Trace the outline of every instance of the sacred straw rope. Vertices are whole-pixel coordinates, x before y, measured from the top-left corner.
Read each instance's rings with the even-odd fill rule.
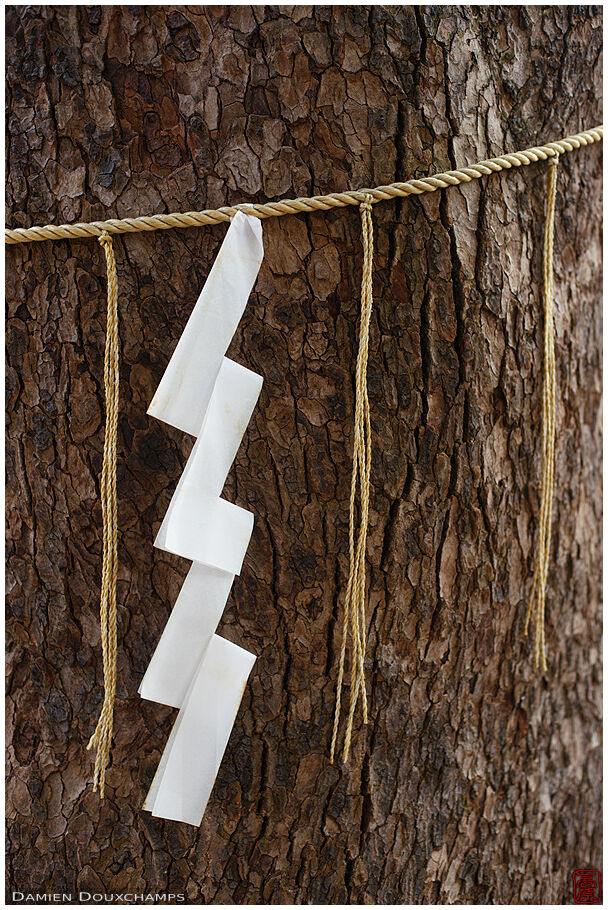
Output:
[[[373,300],[372,287],[373,245],[372,197],[371,193],[360,206],[364,255],[362,272],[359,347],[356,369],[356,394],[349,525],[349,549],[350,569],[344,604],[343,627],[330,758],[333,764],[341,710],[341,693],[344,671],[346,644],[350,628],[352,636],[351,663],[350,704],[344,742],[343,760],[348,761],[355,708],[361,689],[364,723],[368,723],[368,717],[364,662],[366,647],[365,584],[365,561],[370,491],[371,463],[371,429],[367,382],[369,331]],[[355,550],[355,502],[358,483],[360,490],[359,515],[359,531]]]
[[[103,522],[103,562],[100,613],[104,674],[104,700],[98,724],[88,746],[97,750],[93,787],[103,794],[113,728],[113,713],[116,685],[116,595],[117,561],[116,458],[119,368],[116,264],[110,235],[200,226],[228,221],[239,211],[262,218],[360,205],[361,210],[364,252],[359,349],[356,378],[356,404],[350,510],[350,569],[344,609],[344,626],[331,752],[333,762],[340,712],[340,698],[349,625],[353,635],[349,718],[345,737],[344,758],[348,759],[354,712],[361,688],[364,718],[367,723],[367,705],[364,672],[366,641],[365,608],[365,548],[367,533],[371,464],[370,420],[366,378],[372,294],[371,275],[373,251],[372,204],[385,200],[435,191],[475,180],[494,173],[547,160],[557,163],[559,155],[603,140],[602,125],[557,141],[480,162],[461,169],[380,187],[262,204],[243,204],[198,212],[157,215],[79,224],[37,226],[4,230],[6,245],[51,240],[97,237],[106,251],[108,299],[104,378],[106,398],[106,426],[101,487]],[[545,317],[545,378],[543,396],[543,461],[539,549],[526,625],[528,629],[535,592],[535,660],[545,668],[544,593],[548,568],[555,429],[555,370],[552,315],[552,258],[556,168],[551,166],[548,191],[548,214],[545,230],[544,259]],[[357,479],[360,483],[359,532],[355,549],[355,506]]]
[[[601,141],[603,137],[603,125],[557,141],[480,162],[464,168],[427,177],[368,189],[259,204],[243,204],[198,212],[154,215],[81,224],[36,226],[28,228],[5,229],[5,243],[11,244],[50,240],[98,237],[104,233],[117,234],[199,226],[229,221],[239,210],[262,219],[284,215],[328,210],[351,205],[360,205],[370,195],[374,203],[392,198],[426,193],[472,181],[499,171],[527,165]]]
[[[104,381],[106,404],[106,418],[101,486],[101,499],[103,522],[103,557],[100,602],[100,623],[103,659],[104,687],[104,698],[98,724],[88,744],[88,749],[96,748],[96,757],[94,773],[94,790],[98,789],[103,800],[105,791],[105,771],[108,763],[113,731],[113,721],[116,683],[117,643],[117,507],[116,484],[116,448],[119,405],[119,376],[118,295],[117,273],[112,237],[105,232],[98,238],[105,252],[107,275],[107,320],[104,365]]]
[[[555,209],[558,161],[558,157],[550,159],[547,177],[547,198],[543,248],[544,345],[544,366],[542,430],[541,506],[538,548],[532,585],[525,625],[525,634],[528,634],[530,620],[534,610],[535,640],[535,666],[545,672],[547,668],[545,633],[545,597],[550,549],[555,454],[555,413],[556,379],[554,345],[553,290],[553,264]]]

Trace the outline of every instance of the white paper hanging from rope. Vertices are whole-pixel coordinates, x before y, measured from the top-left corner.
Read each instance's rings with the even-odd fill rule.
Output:
[[[148,414],[194,436],[199,435],[213,387],[226,351],[240,321],[257,276],[263,257],[262,228],[259,219],[238,212],[233,219],[204,286],[148,409]]]
[[[201,820],[255,656],[214,634],[235,576],[240,572],[252,531],[253,514],[219,497],[261,390],[262,377],[224,357],[253,286],[263,255],[261,226],[258,219],[239,213],[233,220],[204,287],[147,412],[197,438],[155,540],[155,546],[194,561],[140,687],[141,696],[180,708],[144,807],[158,816],[199,825]]]

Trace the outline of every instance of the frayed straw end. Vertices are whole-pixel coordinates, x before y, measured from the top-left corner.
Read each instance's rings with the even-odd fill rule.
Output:
[[[91,737],[87,746],[87,750],[96,749],[96,755],[93,779],[93,792],[98,792],[101,800],[103,800],[105,795],[105,775],[109,760],[111,733],[108,739],[108,730],[99,725]]]

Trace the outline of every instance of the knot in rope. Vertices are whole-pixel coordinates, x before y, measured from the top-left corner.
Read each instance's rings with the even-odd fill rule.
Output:
[[[361,202],[359,207],[361,212],[371,212],[373,207],[374,199],[373,195],[371,193],[367,193],[365,197],[364,201]]]

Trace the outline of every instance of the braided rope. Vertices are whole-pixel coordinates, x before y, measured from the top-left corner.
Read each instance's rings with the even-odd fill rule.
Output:
[[[118,290],[116,264],[111,235],[103,234],[98,238],[105,252],[107,275],[107,321],[104,363],[104,381],[106,404],[106,418],[102,474],[100,483],[103,524],[103,555],[100,603],[100,625],[103,660],[104,688],[104,699],[98,723],[88,745],[88,749],[95,748],[94,790],[99,789],[100,797],[104,798],[106,767],[108,763],[113,730],[113,720],[117,670],[117,516],[116,473],[116,449],[119,406],[119,373]]]
[[[483,161],[457,170],[374,188],[259,204],[243,204],[198,212],[165,214],[69,225],[50,225],[25,228],[5,229],[5,244],[14,244],[48,240],[71,239],[98,237],[105,233],[109,235],[201,226],[228,221],[240,210],[261,219],[305,212],[325,211],[350,205],[360,205],[370,195],[373,203],[393,198],[426,193],[469,182],[500,171],[531,164],[586,146],[603,139],[603,125],[554,142]]]

